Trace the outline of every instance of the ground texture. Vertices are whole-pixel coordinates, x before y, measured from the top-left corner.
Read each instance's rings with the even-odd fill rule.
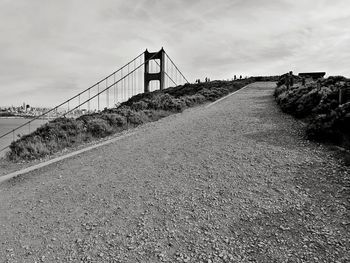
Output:
[[[0,184],[0,262],[233,262],[350,262],[349,184],[350,171],[344,167],[329,149],[307,141],[303,137],[303,124],[280,112],[272,97],[274,83],[256,83],[211,106],[200,106],[137,128],[131,136],[119,141]]]

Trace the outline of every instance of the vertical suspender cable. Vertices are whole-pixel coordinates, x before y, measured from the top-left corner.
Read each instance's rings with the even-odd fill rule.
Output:
[[[136,91],[137,81],[137,71],[136,71],[132,74],[134,74],[134,95],[136,95]],[[136,68],[136,61],[134,61],[134,71]]]
[[[99,83],[98,85],[98,111],[100,111],[100,100],[99,87]]]
[[[109,89],[107,89],[106,92],[106,108],[109,108]],[[105,82],[106,84],[106,89],[108,86],[108,77]]]
[[[153,73],[153,63],[151,62],[153,62],[151,59],[150,64],[150,72]],[[153,81],[151,81],[149,82],[150,90],[151,91],[153,91],[152,85],[153,83]]]
[[[175,70],[175,80],[177,84],[178,82],[178,76],[176,68]]]
[[[113,80],[114,86],[113,87],[114,91],[113,100],[113,108],[116,103],[116,85],[115,81],[116,83],[115,78],[115,73],[113,76]]]
[[[142,70],[140,70],[140,76],[141,74],[140,83],[141,81],[140,87],[142,88],[143,87],[144,79],[144,75]],[[144,59],[142,56],[140,59],[140,64],[143,64],[144,63]]]
[[[169,68],[168,61],[169,60],[165,59],[166,65],[166,73],[169,74]],[[169,87],[169,82],[168,75],[166,79],[167,81],[167,87]]]
[[[136,95],[136,90],[137,76],[137,72],[135,72],[133,73],[134,77],[134,94],[132,95]],[[134,71],[136,68],[136,61],[134,61]]]
[[[124,97],[124,85],[123,72],[123,68],[121,71],[121,80],[122,78],[121,86],[120,90],[121,88],[121,101],[123,101]]]
[[[90,88],[88,91],[88,100],[89,98],[88,103],[88,110],[90,114]]]
[[[129,68],[130,64],[128,64],[128,71],[127,84],[128,82],[127,87],[127,96],[126,101],[129,97],[130,89],[130,74],[129,76],[130,70],[130,66]]]

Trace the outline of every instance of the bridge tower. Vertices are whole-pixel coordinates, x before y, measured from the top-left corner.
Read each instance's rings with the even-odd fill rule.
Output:
[[[164,89],[165,69],[165,52],[163,48],[158,52],[148,52],[147,48],[144,54],[144,62],[145,60],[144,69],[144,91],[145,93],[150,91],[149,89],[149,85],[150,81],[157,80],[160,82],[160,90]],[[149,62],[152,60],[159,60],[160,70],[158,73],[150,73],[149,70]]]

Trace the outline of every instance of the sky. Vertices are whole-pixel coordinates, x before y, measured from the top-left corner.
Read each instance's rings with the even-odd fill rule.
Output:
[[[31,0],[0,0],[0,106],[19,105],[25,102],[33,106],[53,106],[81,91],[115,70],[145,50],[156,51],[163,47],[191,83],[197,78],[226,79],[231,78],[235,75],[271,75],[282,74],[291,70],[295,73],[309,71],[326,71],[328,75],[339,75],[350,76],[350,2],[345,0],[223,0]]]

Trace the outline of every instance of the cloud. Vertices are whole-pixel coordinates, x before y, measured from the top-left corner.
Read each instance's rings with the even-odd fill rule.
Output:
[[[339,0],[331,3],[324,0],[316,1],[268,0],[264,1],[252,0],[223,0],[215,2],[207,0],[179,0],[175,1],[153,0],[134,0],[130,1],[112,0],[66,0],[56,1],[30,0],[0,0],[0,14],[2,21],[0,28],[2,35],[0,42],[0,105],[21,104],[24,100],[30,104],[51,106],[89,86],[116,69],[146,49],[153,51],[163,46],[176,63],[190,80],[209,76],[213,79],[227,79],[233,75],[280,74],[286,71],[326,70],[328,74],[338,74],[349,75],[349,29],[348,0]]]

